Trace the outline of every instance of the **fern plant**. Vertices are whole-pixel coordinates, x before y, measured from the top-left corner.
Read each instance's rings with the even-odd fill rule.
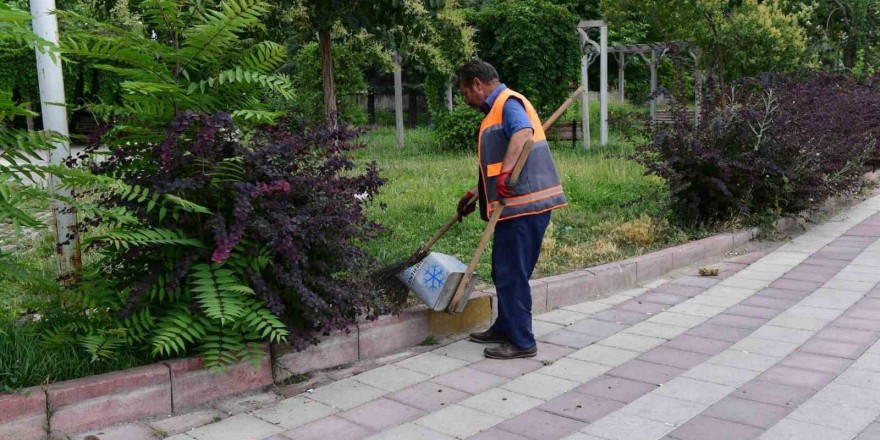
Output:
[[[96,116],[113,127],[106,139],[118,145],[161,141],[164,128],[177,113],[184,110],[212,113],[219,111],[229,112],[242,127],[275,121],[281,115],[265,104],[269,98],[285,100],[293,99],[294,92],[288,77],[274,73],[286,57],[285,47],[270,41],[254,42],[245,34],[261,28],[261,22],[270,11],[271,5],[263,0],[225,0],[218,2],[192,2],[181,0],[142,0],[140,5],[144,27],[131,30],[98,21],[73,12],[60,12],[59,15],[73,24],[62,45],[66,54],[107,72],[119,80],[121,95],[117,102],[91,102],[87,106]]]

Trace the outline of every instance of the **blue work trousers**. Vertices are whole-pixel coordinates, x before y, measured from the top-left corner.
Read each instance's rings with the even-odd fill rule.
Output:
[[[529,281],[539,257],[544,234],[552,214],[548,212],[520,217],[499,222],[495,228],[492,255],[492,277],[496,288],[498,304],[498,317],[492,326],[491,330],[507,336],[512,343],[522,350],[527,350],[537,345],[532,330],[532,299]]]

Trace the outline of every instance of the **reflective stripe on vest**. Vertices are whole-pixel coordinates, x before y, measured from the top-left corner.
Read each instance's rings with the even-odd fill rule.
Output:
[[[490,111],[481,124],[478,147],[479,165],[486,201],[484,214],[487,218],[501,204],[496,190],[497,177],[502,171],[502,165],[509,141],[502,129],[504,104],[511,97],[519,99],[526,111],[534,130],[532,138],[534,145],[516,184],[513,189],[514,196],[505,200],[505,207],[500,219],[507,219],[544,212],[567,205],[567,201],[561,186],[540,119],[530,102],[523,96],[509,89],[504,89],[499,94]]]

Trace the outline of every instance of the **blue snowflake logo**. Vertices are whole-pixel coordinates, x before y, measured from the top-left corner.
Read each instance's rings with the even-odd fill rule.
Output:
[[[428,268],[423,275],[423,284],[434,292],[442,286],[446,278],[446,273],[443,267],[435,263]]]

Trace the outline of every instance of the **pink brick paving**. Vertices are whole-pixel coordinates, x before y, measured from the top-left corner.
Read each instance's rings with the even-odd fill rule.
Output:
[[[569,312],[535,316],[554,322],[539,336],[539,358],[504,362],[479,358],[480,346],[462,341],[384,368],[390,373],[403,371],[419,374],[356,376],[341,383],[361,384],[351,389],[343,385],[276,402],[168,439],[266,440],[298,439],[762,440],[818,438],[824,440],[880,439],[880,199],[872,199],[852,209],[845,217],[807,232],[792,243],[771,252],[755,253],[729,259],[719,266],[721,277],[705,278],[687,274],[648,290],[622,292],[588,307],[566,307]],[[365,403],[349,407],[341,403],[350,398]],[[130,439],[163,438],[157,432]],[[109,428],[101,440],[116,438]]]

